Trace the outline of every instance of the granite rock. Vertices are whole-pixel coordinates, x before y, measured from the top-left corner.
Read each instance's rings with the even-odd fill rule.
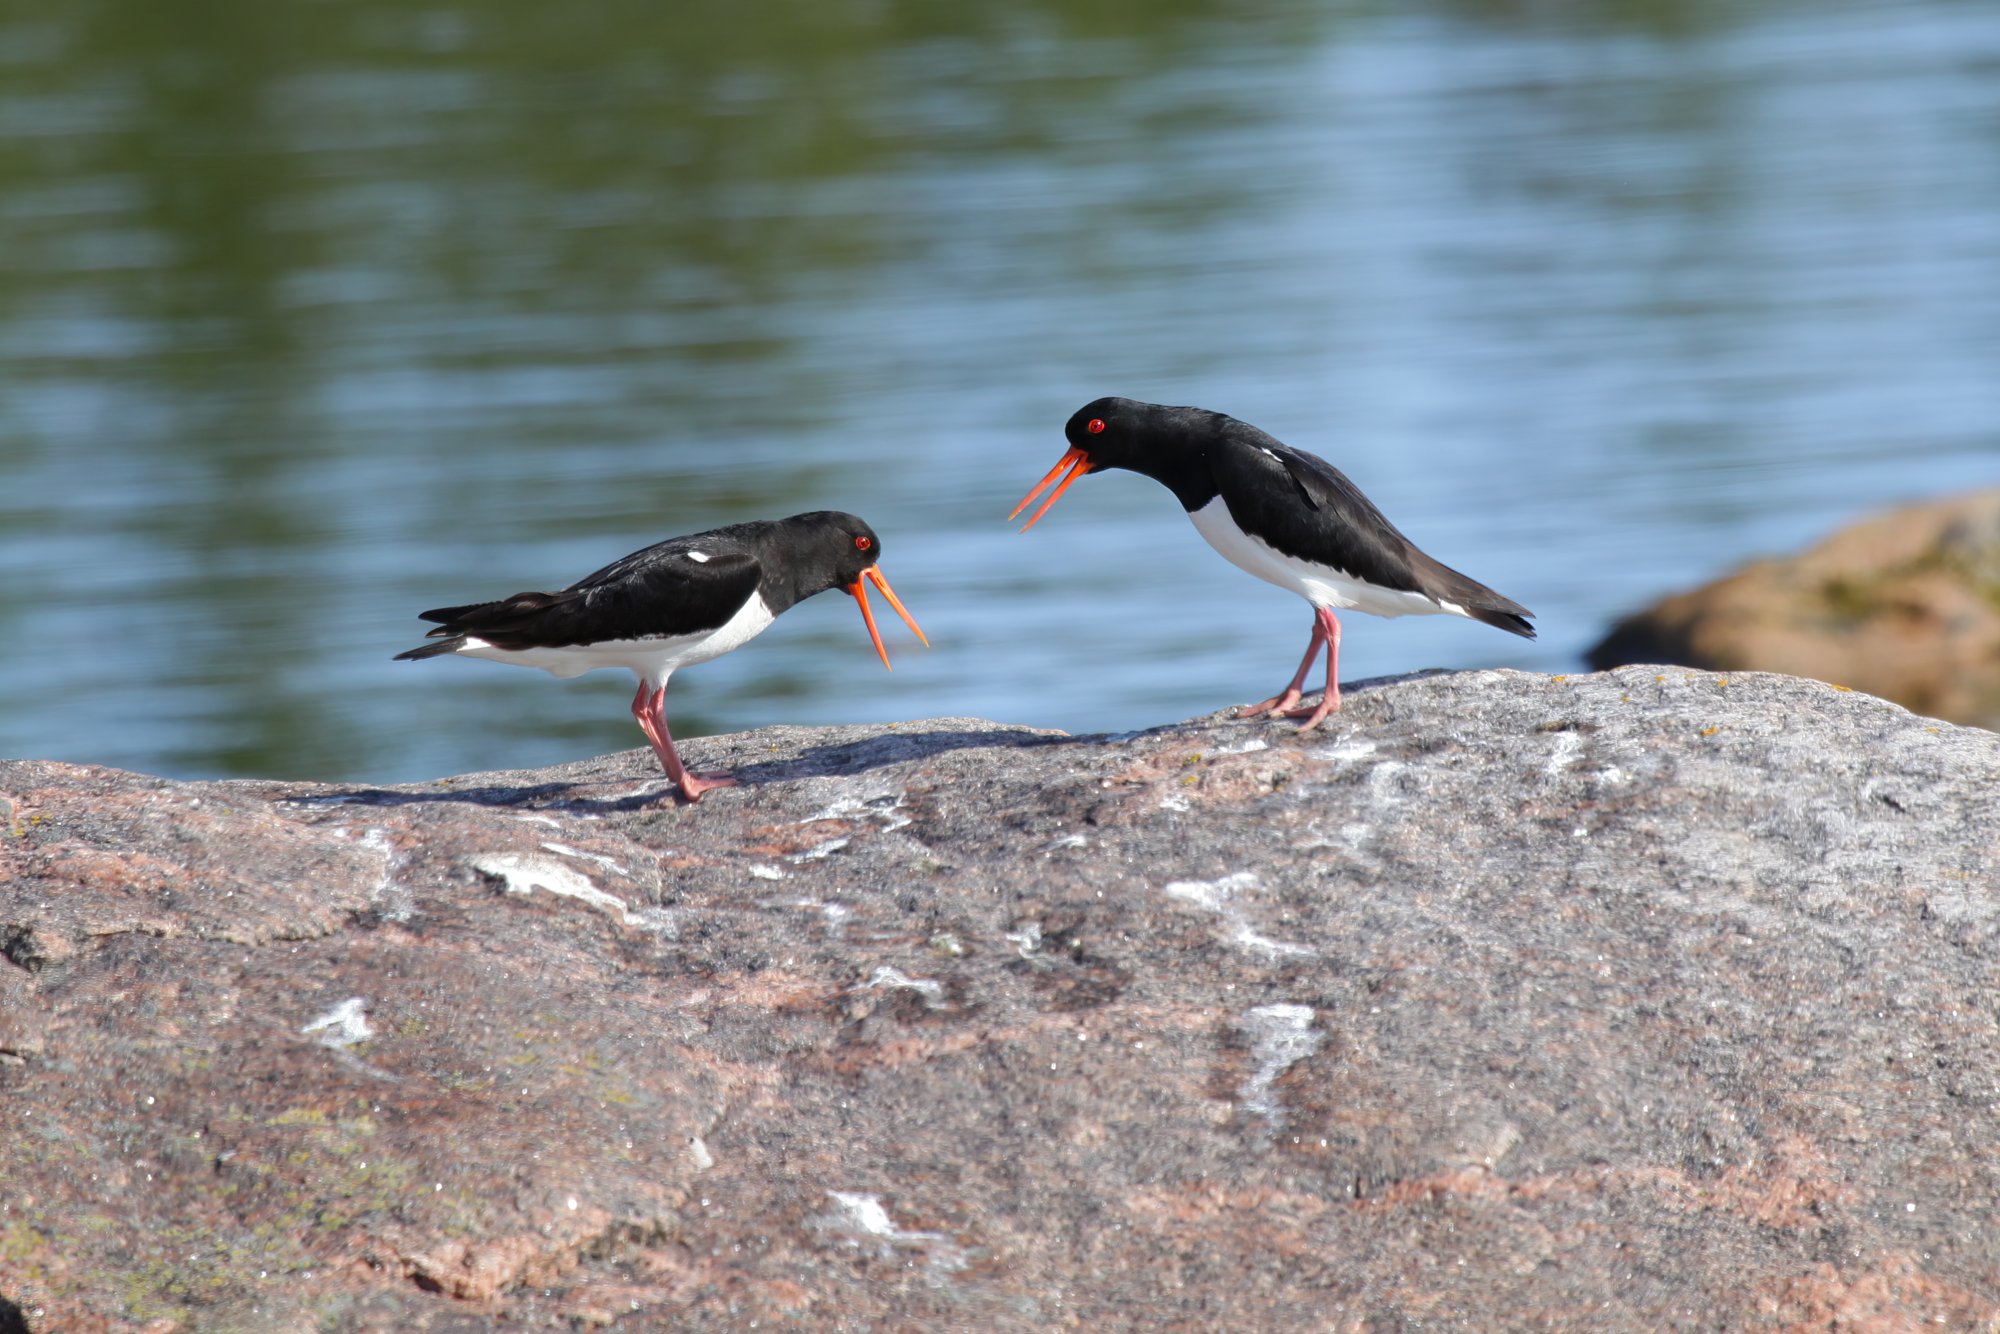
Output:
[[[1992,1328],[2000,1318],[2000,738],[1809,680],[1642,667],[1568,678],[1493,671],[1358,684],[1321,733],[1214,717],[1131,735],[1073,737],[962,719],[827,729],[780,728],[687,742],[689,761],[745,780],[690,807],[667,804],[649,752],[409,786],[174,781],[45,761],[0,763],[0,1327],[50,1332],[625,1330],[1619,1330]]]
[[[1951,720],[2000,730],[2000,488],[1887,511],[1844,528],[1798,556],[1759,561],[1708,585],[1673,595],[1619,622],[1588,656],[1594,668],[1663,661],[1716,670],[1784,672],[1839,682]]]

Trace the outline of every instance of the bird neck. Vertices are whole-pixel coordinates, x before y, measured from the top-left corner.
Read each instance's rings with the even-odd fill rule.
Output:
[[[773,616],[779,615],[815,593],[824,591],[824,587],[807,590],[797,576],[799,572],[782,564],[765,562],[764,575],[758,586],[757,594],[764,602]]]
[[[1205,452],[1199,444],[1172,441],[1162,443],[1139,460],[1116,464],[1152,478],[1170,489],[1184,509],[1191,513],[1198,511],[1215,499],[1219,493]]]
[[[763,568],[758,593],[774,616],[835,585],[835,580],[827,574],[837,558],[838,536],[830,534],[817,525],[799,523],[793,520],[779,520],[757,525],[757,532],[746,535],[746,542]]]

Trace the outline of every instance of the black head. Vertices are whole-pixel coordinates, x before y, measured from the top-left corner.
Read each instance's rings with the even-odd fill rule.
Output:
[[[1187,510],[1199,509],[1217,494],[1206,463],[1208,446],[1222,439],[1234,419],[1199,408],[1163,406],[1120,397],[1103,397],[1089,403],[1072,415],[1064,429],[1071,450],[1016,509],[1016,514],[1068,469],[1062,483],[1029,521],[1030,528],[1078,476],[1110,469],[1124,469],[1147,475],[1169,487]]]
[[[782,543],[786,563],[796,570],[801,598],[834,588],[844,588],[862,577],[863,571],[879,563],[881,539],[867,523],[855,515],[837,511],[818,511],[790,516],[773,524],[775,538]]]
[[[1089,461],[1085,471],[1096,472],[1115,467],[1144,472],[1140,465],[1157,450],[1154,443],[1165,425],[1164,414],[1173,410],[1123,397],[1105,397],[1094,400],[1074,413],[1065,425],[1064,434],[1072,448],[1083,452]]]
[[[928,640],[890,587],[878,566],[882,543],[872,528],[857,516],[839,511],[820,511],[792,516],[773,525],[778,541],[769,564],[790,572],[797,601],[836,587],[856,598],[872,639],[886,668],[890,662],[868,603],[866,587],[872,583],[926,646]]]

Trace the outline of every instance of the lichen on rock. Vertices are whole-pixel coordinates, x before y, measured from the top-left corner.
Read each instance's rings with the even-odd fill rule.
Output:
[[[1592,665],[1605,670],[1635,662],[1668,662],[1716,670],[1759,670],[1810,676],[1896,700],[1912,709],[1961,722],[2000,730],[2000,488],[1892,510],[1846,527],[1798,556],[1760,561],[1699,588],[1673,595],[1620,621],[1589,654]]]

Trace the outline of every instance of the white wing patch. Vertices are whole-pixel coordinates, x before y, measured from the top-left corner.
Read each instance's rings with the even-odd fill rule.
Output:
[[[696,550],[690,550],[687,553],[689,559],[698,563],[707,563],[710,559],[709,555],[703,552]]]

